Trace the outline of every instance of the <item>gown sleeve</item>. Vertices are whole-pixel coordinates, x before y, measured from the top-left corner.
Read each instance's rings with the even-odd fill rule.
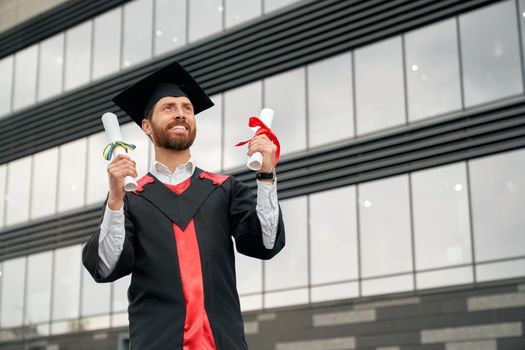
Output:
[[[230,220],[237,251],[242,254],[252,257],[266,260],[270,259],[282,250],[285,244],[285,232],[281,209],[279,208],[279,217],[277,227],[277,231],[274,245],[271,249],[267,249],[263,242],[263,236],[260,221],[256,211],[256,199],[252,191],[247,185],[232,178],[229,212]]]
[[[97,232],[92,235],[92,236],[85,245],[82,252],[82,263],[92,276],[96,282],[102,283],[107,282],[112,282],[122,277],[131,273],[133,269],[135,260],[135,245],[136,237],[134,224],[130,218],[128,206],[127,195],[124,200],[125,230],[125,239],[122,251],[114,268],[108,276],[104,277],[100,268],[99,244],[100,226]],[[103,206],[102,218],[107,204],[107,199]]]

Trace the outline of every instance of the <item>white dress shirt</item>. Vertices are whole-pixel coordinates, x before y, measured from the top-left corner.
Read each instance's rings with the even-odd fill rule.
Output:
[[[108,276],[115,267],[124,245],[125,235],[124,213],[123,208],[113,211],[107,205],[100,228],[99,243],[100,269],[103,278]],[[279,212],[276,185],[276,180],[272,184],[264,182],[258,181],[256,212],[261,223],[263,243],[268,250],[274,247],[277,230]],[[177,167],[173,173],[169,169],[167,166],[157,161],[153,162],[150,167],[150,173],[162,182],[167,184],[176,185],[184,181],[192,176],[195,170],[195,163],[191,157],[187,162]]]

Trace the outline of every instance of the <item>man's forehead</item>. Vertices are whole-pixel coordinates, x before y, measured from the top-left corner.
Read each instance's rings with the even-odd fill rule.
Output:
[[[176,96],[178,97],[172,96],[165,96],[158,100],[157,105],[167,104],[172,103],[180,103],[178,104],[185,103],[192,104],[189,98],[185,96]]]

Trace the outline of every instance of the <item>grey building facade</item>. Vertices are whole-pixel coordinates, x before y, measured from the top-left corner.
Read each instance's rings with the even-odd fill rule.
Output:
[[[287,228],[287,248],[273,260],[262,262],[237,255],[238,288],[245,319],[245,328],[251,349],[316,349],[410,350],[525,349],[525,97],[524,60],[525,0],[361,1],[187,0],[81,1],[69,0],[0,33],[0,349],[123,349],[127,347],[126,277],[112,284],[96,285],[80,264],[81,245],[97,227],[107,188],[102,148],[107,143],[99,117],[106,111],[115,111],[123,125],[123,137],[138,146],[133,155],[142,174],[152,159],[152,144],[109,99],[121,89],[174,59],[182,63],[209,93],[216,106],[197,119],[199,137],[191,151],[200,167],[230,174],[254,186],[253,174],[244,167],[245,154],[232,145],[251,136],[246,120],[265,106],[276,110],[274,128],[282,143],[283,155],[278,166],[278,189]]]

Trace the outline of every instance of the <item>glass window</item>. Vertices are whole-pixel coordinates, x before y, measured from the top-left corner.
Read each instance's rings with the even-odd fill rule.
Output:
[[[81,245],[75,245],[55,250],[54,265],[53,294],[53,301],[52,320],[55,321],[78,318],[79,312],[80,284],[80,274],[83,267],[81,263]]]
[[[16,110],[29,105],[35,102],[37,69],[38,45],[34,45],[15,53],[15,65],[13,107]]]
[[[4,226],[4,219],[5,203],[6,191],[7,169],[7,165],[3,164],[5,165],[0,165],[0,228]]]
[[[281,155],[305,149],[306,147],[306,121],[305,68],[299,68],[268,78],[264,80],[264,107],[272,108],[275,112],[272,127],[279,139],[281,146]]]
[[[141,62],[151,57],[152,53],[152,45],[153,9],[152,0],[135,0],[124,5],[124,24],[123,57],[122,66],[125,67]]]
[[[456,21],[454,18],[407,33],[405,39],[406,64],[405,68],[407,83],[409,121],[413,121],[461,109],[461,95]]]
[[[33,171],[31,193],[31,210],[30,215],[32,219],[43,217],[55,213],[56,205],[57,180],[58,166],[58,148],[53,148],[33,155]]]
[[[81,317],[83,318],[87,316],[102,315],[110,314],[110,290],[111,284],[107,283],[96,283],[86,269],[82,269],[82,287],[81,310]]]
[[[257,259],[252,258],[238,253],[237,252],[235,257],[236,261],[236,267],[237,287],[239,295],[253,294],[262,292],[262,261]]]
[[[358,186],[360,239],[361,253],[361,264],[362,276],[367,277],[412,271],[412,259],[409,194],[408,179],[407,175],[402,175],[361,184]]]
[[[109,190],[109,185],[108,181],[107,168],[109,162],[104,159],[102,155],[102,151],[109,142],[109,140],[105,132],[103,131],[88,137],[88,159],[87,180],[86,203],[87,205],[102,202],[105,200]]]
[[[277,292],[265,293],[264,298],[264,308],[273,308],[285,306],[305,304],[308,303],[308,288],[299,288],[301,289],[286,290]]]
[[[25,256],[17,259],[3,261],[2,281],[1,288],[2,288],[0,308],[1,313],[0,324],[2,328],[21,326],[23,321],[24,307],[24,294],[26,262]]]
[[[476,267],[476,273],[477,281],[481,282],[493,280],[505,279],[523,277],[525,274],[525,259],[517,259],[513,260],[491,263],[478,264]]]
[[[35,324],[49,321],[50,315],[51,291],[52,257],[52,251],[31,255],[27,259],[28,266],[27,271],[26,305],[25,316],[25,324]]]
[[[505,1],[500,3],[480,9],[464,15],[460,16],[460,30],[465,102],[465,106],[470,106],[523,92],[519,47],[517,17],[514,1]]]
[[[62,78],[64,58],[64,34],[62,33],[43,41],[40,45],[40,51],[38,75],[38,100],[41,101],[52,96],[59,94],[62,90]]]
[[[389,293],[397,293],[402,292],[409,291],[414,289],[413,283],[414,279],[412,274],[403,274],[405,275],[394,276],[379,278],[375,278],[367,280],[363,280],[361,286],[362,292],[362,296],[368,296],[384,294]]]
[[[315,146],[348,138],[355,136],[354,135],[353,98],[352,91],[352,70],[351,53],[346,53],[307,66],[308,72],[308,116],[309,122],[308,126],[309,146]]]
[[[227,169],[245,165],[247,161],[247,146],[235,147],[238,142],[248,140],[253,136],[253,132],[248,126],[248,121],[250,116],[258,115],[262,107],[262,86],[261,82],[255,82],[224,92],[224,114],[225,118],[224,127],[224,152],[223,156],[224,162],[223,169]]]
[[[58,210],[59,212],[82,206],[84,203],[84,199],[86,159],[86,137],[60,146],[60,157],[58,190]]]
[[[224,9],[223,4],[223,0],[202,0],[198,1],[189,1],[189,41],[192,42],[200,39],[214,33],[220,32],[223,28],[223,13]]]
[[[239,0],[225,0],[225,6],[226,10],[225,14],[226,28],[229,28],[236,25],[257,17],[261,15],[262,11],[261,7],[262,3],[260,0],[251,1]]]
[[[186,0],[156,0],[155,7],[155,55],[161,54],[182,46],[186,44]]]
[[[272,259],[264,262],[265,266],[264,270],[265,290],[267,291],[306,286],[308,275],[307,267],[308,263],[307,244],[307,215],[307,209],[306,196],[285,200],[280,202],[284,220],[286,221],[286,248]]]
[[[264,0],[264,12],[266,13],[285,7],[290,5],[291,4],[301,1],[302,0]]]
[[[525,255],[525,236],[522,231],[525,226],[525,215],[522,214],[525,207],[525,170],[525,150],[514,151],[469,161],[474,239],[476,261],[484,261]]]
[[[31,167],[31,157],[26,157],[14,161],[8,164],[7,188],[6,201],[6,225],[9,225],[23,222],[28,220],[30,191]]]
[[[473,282],[473,269],[471,265],[466,267],[461,267],[441,270],[424,272],[420,272],[416,274],[417,282],[417,288],[419,289],[432,288],[464,284]]]
[[[449,165],[416,172],[411,175],[412,181],[412,190],[416,269],[428,269],[468,263],[472,262],[471,251],[471,241],[467,179],[465,162]]]
[[[356,194],[355,187],[351,186],[310,195],[310,206],[311,258],[311,284],[320,284],[354,279],[358,278],[357,224],[356,215]]]
[[[149,153],[150,141],[147,135],[143,131],[135,122],[131,122],[121,126],[121,130],[123,139],[130,143],[135,145],[136,149],[129,154],[136,162],[136,167],[139,178],[147,174],[149,170]]]
[[[215,106],[203,112],[196,116],[197,132],[197,136],[191,150],[197,164],[201,168],[210,171],[216,171],[221,169],[222,139],[222,95],[210,96],[215,105]]]
[[[12,85],[13,81],[13,56],[8,56],[0,60],[0,75],[2,78],[0,81],[0,116],[8,114],[11,110]]]
[[[94,34],[92,78],[97,79],[118,71],[120,66],[121,38],[121,22],[122,14],[121,6],[115,9],[98,16],[94,20]]]
[[[92,22],[88,21],[71,29],[66,32],[66,48],[65,83],[65,89],[68,90],[72,89],[89,82],[90,76],[91,47],[92,33]]]
[[[403,63],[400,37],[395,37],[356,50],[354,57],[355,63],[356,103],[357,131],[359,135],[405,123],[405,111],[403,77]]]
[[[116,313],[121,312],[126,312],[128,305],[128,295],[127,297],[128,290],[131,280],[131,274],[123,277],[112,283],[113,287],[112,304],[112,312]]]

